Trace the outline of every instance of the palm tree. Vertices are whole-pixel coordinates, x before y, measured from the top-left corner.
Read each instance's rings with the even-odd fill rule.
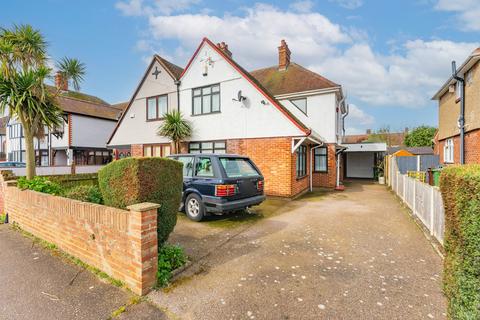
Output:
[[[80,82],[82,82],[84,77],[86,68],[84,63],[81,62],[77,59],[72,58],[64,57],[56,64],[58,71],[62,76],[65,81],[71,81],[76,92],[80,90]]]
[[[172,142],[173,146],[173,152],[175,153],[180,151],[180,142],[187,138],[191,136],[192,130],[190,123],[186,120],[182,116],[181,112],[175,110],[166,114],[165,115],[164,120],[162,124],[158,129],[157,134],[163,136],[170,138]]]
[[[50,78],[52,70],[47,67],[47,44],[42,34],[37,30],[28,25],[15,25],[10,29],[0,28],[0,112],[8,111],[10,116],[18,118],[22,125],[25,137],[27,174],[27,179],[32,179],[35,175],[35,160],[34,137],[46,127],[50,129],[60,125],[62,112],[58,105],[56,98],[60,91],[53,92],[45,84],[46,79]],[[71,80],[77,90],[85,72],[85,66],[77,60],[65,58],[59,64],[59,70],[65,77],[66,81]]]

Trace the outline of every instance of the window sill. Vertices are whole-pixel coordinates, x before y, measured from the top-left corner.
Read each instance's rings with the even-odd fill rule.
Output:
[[[321,174],[325,173],[328,173],[328,170],[324,170],[326,171],[313,171],[313,173],[323,173]]]
[[[163,116],[162,118],[148,119],[146,119],[146,122],[151,122],[160,121],[165,119]]]
[[[222,112],[220,111],[217,111],[213,112],[198,114],[191,114],[192,117],[203,116],[215,114],[218,114]]]
[[[299,180],[301,180],[307,177],[307,175],[304,175],[300,177],[296,177],[297,182]]]

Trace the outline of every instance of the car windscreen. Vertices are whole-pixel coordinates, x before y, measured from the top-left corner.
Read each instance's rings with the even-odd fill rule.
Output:
[[[227,177],[231,178],[244,177],[258,176],[259,173],[252,164],[249,159],[245,158],[241,158],[221,157],[220,161],[226,173]]]

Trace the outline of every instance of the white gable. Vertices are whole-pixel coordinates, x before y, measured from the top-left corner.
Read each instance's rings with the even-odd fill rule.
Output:
[[[246,79],[205,41],[181,80],[181,110],[183,114],[193,124],[193,135],[190,140],[210,140],[244,138],[276,137],[285,136],[305,136],[304,132],[299,128],[250,82]],[[213,84],[220,84],[220,112],[201,115],[192,115],[192,89]],[[234,101],[240,89],[246,100],[242,102]],[[207,74],[205,75],[205,65],[208,60],[212,61],[207,67]]]
[[[167,138],[158,136],[156,132],[162,121],[146,121],[146,98],[166,94],[168,95],[168,109],[171,110],[177,108],[177,89],[173,79],[160,63],[159,64],[156,60],[147,72],[145,80],[141,83],[137,93],[136,93],[130,106],[123,118],[111,140],[109,145],[114,146],[137,144],[159,143],[170,142]],[[156,76],[153,74],[156,69],[161,72]]]

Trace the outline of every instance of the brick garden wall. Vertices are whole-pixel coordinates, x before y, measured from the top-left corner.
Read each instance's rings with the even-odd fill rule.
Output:
[[[9,216],[10,223],[16,223],[24,230],[40,238],[57,245],[60,249],[90,265],[103,271],[112,277],[122,281],[134,292],[141,295],[146,294],[155,283],[156,279],[158,249],[157,244],[157,205],[149,204],[140,204],[129,207],[130,211],[68,199],[28,190],[21,190],[14,186],[7,186],[2,182],[4,191],[5,211]]]

